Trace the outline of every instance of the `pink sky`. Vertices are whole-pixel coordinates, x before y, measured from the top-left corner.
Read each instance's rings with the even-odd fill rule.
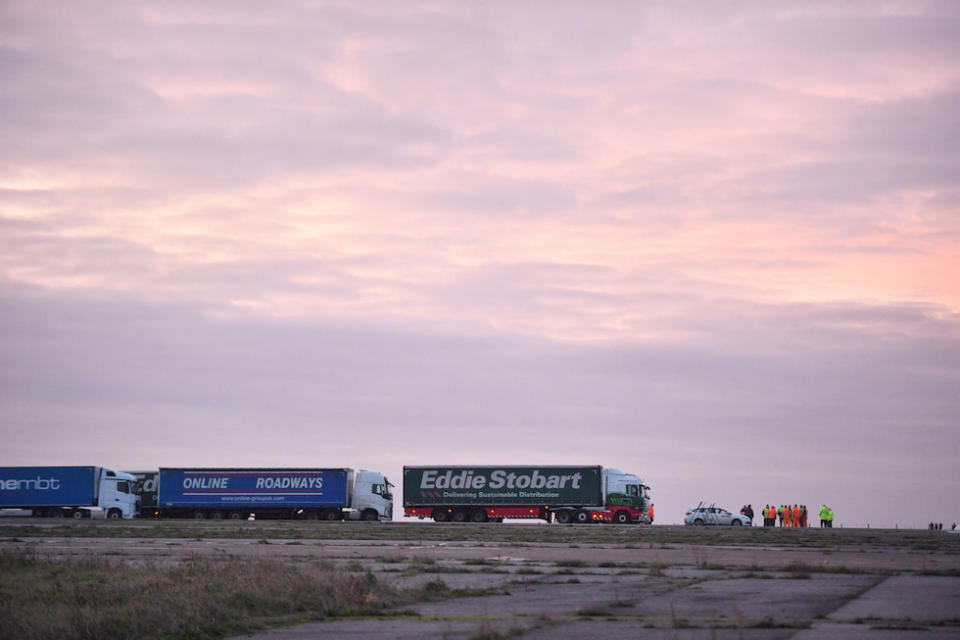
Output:
[[[369,467],[399,478],[403,463],[600,463],[638,473],[651,484],[661,520],[677,521],[701,499],[736,509],[746,502],[830,503],[848,525],[901,526],[960,521],[960,276],[960,6],[950,2],[752,3],[578,3],[12,2],[0,4],[0,429],[0,464],[100,464],[114,467],[300,465]]]

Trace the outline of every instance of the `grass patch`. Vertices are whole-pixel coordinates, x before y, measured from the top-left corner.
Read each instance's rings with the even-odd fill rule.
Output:
[[[589,566],[587,562],[577,559],[568,559],[564,560],[560,560],[555,562],[555,566],[560,567],[565,567],[569,568],[576,567],[585,567]]]
[[[20,553],[0,553],[0,599],[4,603],[0,621],[0,637],[27,640],[86,638],[203,639],[221,637],[282,624],[336,617],[382,615],[387,608],[403,601],[401,591],[380,582],[371,572],[347,573],[323,564],[292,566],[273,560],[229,558],[225,560],[190,560],[179,566],[152,566],[137,568],[111,564],[102,559],[87,559],[77,562],[57,562]]]

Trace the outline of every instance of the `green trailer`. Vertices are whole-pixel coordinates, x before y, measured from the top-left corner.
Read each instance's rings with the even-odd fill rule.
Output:
[[[405,515],[442,521],[500,521],[504,518],[536,518],[548,520],[553,516],[559,521],[592,521],[592,510],[602,509],[604,505],[602,466],[405,466],[403,483]]]

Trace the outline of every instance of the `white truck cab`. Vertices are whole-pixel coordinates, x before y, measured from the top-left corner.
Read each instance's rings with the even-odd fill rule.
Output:
[[[362,470],[356,472],[351,500],[351,508],[347,513],[347,517],[352,520],[383,521],[391,521],[393,510],[393,497],[392,490],[393,486],[384,475],[378,472]]]
[[[111,519],[117,519],[121,518],[128,519],[136,517],[138,513],[139,496],[134,492],[134,486],[136,479],[132,474],[105,469],[100,469],[99,487],[97,500],[98,506],[102,509],[104,517]]]

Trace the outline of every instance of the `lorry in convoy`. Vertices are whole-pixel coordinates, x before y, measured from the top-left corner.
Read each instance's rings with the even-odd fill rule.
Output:
[[[139,497],[133,490],[135,478],[129,474],[95,466],[34,466],[30,467],[0,467],[0,509],[23,509],[31,511],[31,515],[39,517],[103,517],[112,519],[133,518],[137,515]]]
[[[382,473],[341,468],[162,468],[157,472],[138,472],[140,490],[154,489],[154,497],[146,496],[146,501],[155,503],[153,509],[144,508],[142,515],[149,517],[232,519],[264,518],[279,519],[388,521],[392,519],[392,485]]]
[[[649,489],[640,478],[617,469],[605,469],[600,466],[404,466],[404,515],[408,517],[431,518],[435,521],[471,522],[501,522],[505,518],[528,518],[565,523],[612,522],[621,523],[648,523]]]

